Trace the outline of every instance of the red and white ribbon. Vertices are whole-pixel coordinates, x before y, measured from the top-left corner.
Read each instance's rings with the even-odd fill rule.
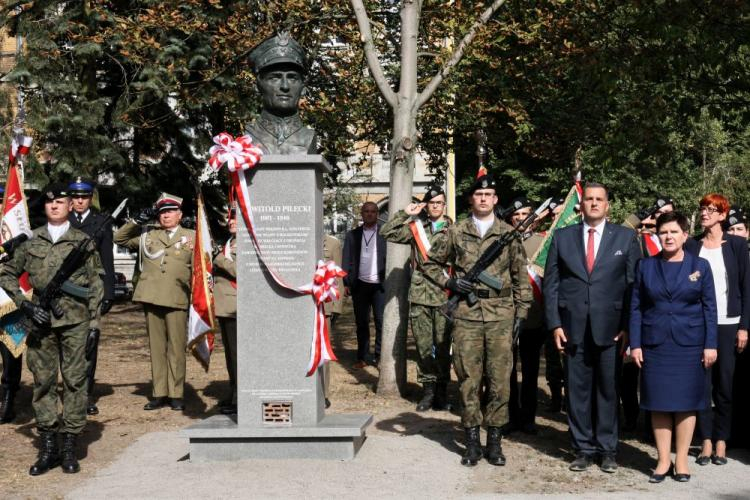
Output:
[[[335,285],[326,285],[332,273],[346,273],[332,263],[319,262],[312,283],[298,287],[287,284],[278,272],[265,261],[255,229],[245,171],[253,168],[261,161],[263,151],[252,143],[252,138],[248,135],[235,138],[225,131],[213,138],[215,145],[210,148],[209,166],[217,172],[225,163],[229,171],[233,187],[239,207],[258,257],[276,283],[285,289],[300,295],[312,295],[316,305],[314,328],[310,363],[306,376],[311,376],[321,364],[336,359],[330,346],[329,335],[322,304],[338,299],[340,295]],[[328,267],[329,263],[333,268]]]
[[[11,166],[16,164],[17,160],[25,156],[30,152],[30,148],[32,143],[32,137],[22,135],[18,137],[13,137],[10,150],[9,157],[9,163]]]
[[[328,324],[325,319],[324,303],[335,301],[340,298],[340,292],[337,287],[337,278],[345,277],[346,273],[332,261],[325,261],[319,260],[312,283],[301,288],[311,295],[315,303],[315,327],[310,352],[310,358],[307,369],[307,376],[313,375],[317,368],[330,361],[336,361],[337,359],[333,352],[330,341],[330,335]]]

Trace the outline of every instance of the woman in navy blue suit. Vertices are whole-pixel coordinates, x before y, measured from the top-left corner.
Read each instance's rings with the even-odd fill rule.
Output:
[[[696,412],[707,408],[709,403],[705,389],[706,371],[717,359],[717,309],[711,268],[708,261],[685,252],[683,246],[688,237],[689,221],[679,211],[662,214],[657,220],[656,230],[662,245],[661,254],[639,261],[632,292],[630,323],[630,345],[632,358],[642,370],[641,389],[641,408],[652,411],[652,423],[658,454],[658,462],[649,482],[662,482],[671,469],[671,445],[673,429],[675,436],[675,454],[674,479],[684,482],[690,479],[688,468],[688,452],[696,422]]]

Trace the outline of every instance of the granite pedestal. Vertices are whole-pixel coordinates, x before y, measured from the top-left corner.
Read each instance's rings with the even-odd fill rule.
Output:
[[[241,216],[238,220],[237,284],[238,288],[238,414],[232,418],[221,415],[213,416],[182,431],[190,440],[190,458],[195,461],[232,460],[247,458],[293,458],[352,459],[365,440],[365,429],[372,421],[372,415],[325,415],[322,370],[307,378],[305,370],[309,360],[315,310],[311,296],[295,294],[278,285],[268,268],[273,269],[284,282],[294,287],[311,283],[318,259],[322,257],[323,217],[322,189],[323,174],[331,168],[320,155],[268,155],[247,175],[254,225],[264,260],[259,259]]]

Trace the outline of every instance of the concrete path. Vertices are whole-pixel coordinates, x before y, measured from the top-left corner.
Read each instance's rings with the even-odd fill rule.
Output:
[[[693,466],[691,483],[678,484],[670,479],[659,485],[648,485],[646,474],[623,467],[613,475],[604,474],[595,468],[582,474],[569,473],[564,460],[552,457],[540,458],[538,452],[519,444],[507,443],[513,453],[507,453],[512,461],[507,468],[493,467],[484,462],[472,469],[460,466],[454,445],[429,433],[411,433],[395,434],[372,428],[368,438],[356,459],[348,462],[307,460],[250,460],[227,463],[198,464],[189,462],[187,440],[176,432],[157,432],[142,436],[115,461],[66,497],[73,499],[138,499],[323,498],[485,498],[535,498],[545,495],[553,498],[660,499],[715,498],[726,499],[750,499],[750,453],[736,453],[727,466]]]

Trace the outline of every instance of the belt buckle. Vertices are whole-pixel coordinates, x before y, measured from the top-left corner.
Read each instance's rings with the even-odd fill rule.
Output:
[[[483,289],[479,289],[475,291],[475,294],[478,298],[483,299],[488,299],[489,297],[489,290]]]

